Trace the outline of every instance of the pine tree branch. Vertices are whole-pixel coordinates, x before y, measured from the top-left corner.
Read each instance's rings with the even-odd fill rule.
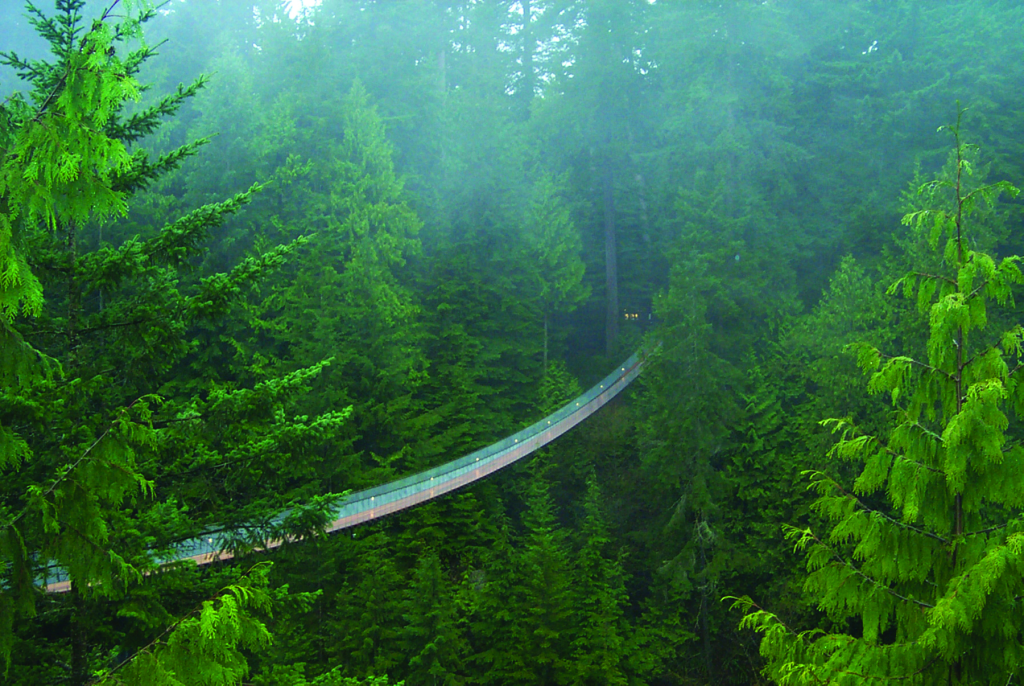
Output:
[[[926,427],[919,422],[915,421],[910,422],[905,424],[907,425],[919,428],[922,432],[936,440],[940,442],[943,440],[941,435]]]
[[[872,441],[878,445],[890,455],[897,459],[911,464],[925,470],[942,475],[942,470],[932,467],[911,459],[899,452],[891,448],[875,436],[870,436]],[[868,434],[861,432],[859,428],[852,424],[846,424],[849,428],[851,434],[858,437],[865,436],[869,436]],[[909,422],[910,425],[918,426],[924,431],[941,440],[941,437],[916,422]]]
[[[971,532],[967,532],[962,535],[965,537],[972,536],[981,535],[1004,529],[1012,522],[1008,521],[1000,525],[995,526],[985,529]]]
[[[105,438],[110,434],[114,426],[114,422],[111,422],[111,426],[109,427],[93,441],[70,467],[67,471],[65,475],[55,480],[51,485],[40,497],[45,498],[53,494],[56,489],[65,482],[69,481],[76,470],[89,456],[100,443]],[[3,525],[5,529],[11,527],[15,524],[30,510],[27,506],[11,520]],[[137,400],[129,404],[125,409],[131,409],[139,401]]]
[[[943,474],[942,470],[932,467],[911,459],[892,449],[887,446],[883,446],[887,453],[902,461],[907,462],[920,468],[938,474]]]
[[[174,93],[163,96],[159,102],[131,115],[127,121],[120,121],[113,119],[107,124],[105,133],[108,137],[120,139],[127,144],[132,143],[151,133],[161,125],[161,118],[175,115],[185,101],[193,97],[204,87],[208,80],[206,76],[201,76],[188,86],[179,83]],[[144,60],[149,54],[139,57]]]
[[[70,66],[59,79],[38,109],[36,114],[31,120],[32,123],[38,123],[41,119],[50,103],[65,83],[70,72]],[[17,153],[12,152],[7,155],[12,156]]]
[[[866,504],[855,495],[847,491],[837,482],[833,481],[834,487],[843,495],[854,500],[861,509],[872,514],[877,514],[885,519],[898,526],[905,529],[936,540],[946,545],[950,544],[948,540],[938,535],[902,522],[880,510],[875,509]],[[919,463],[909,461],[915,464]]]
[[[114,179],[112,186],[115,191],[124,192],[129,192],[146,189],[152,181],[169,172],[179,168],[184,160],[198,153],[199,148],[209,142],[210,138],[202,138],[182,146],[168,153],[163,154],[154,162],[150,162],[144,151],[140,151],[133,156],[131,169],[126,173]]]
[[[984,280],[980,285],[973,290],[966,296],[965,300],[969,300],[975,297],[989,282],[988,280]]]
[[[864,510],[873,514],[877,514],[892,523],[899,527],[926,537],[931,538],[945,545],[949,544],[948,540],[938,535],[902,522],[891,516],[879,510],[873,509],[854,496],[852,496],[860,507]]]
[[[85,542],[97,552],[110,553],[107,548],[91,539],[86,533],[72,523],[59,518],[54,519],[62,526],[64,530],[70,531],[76,534],[80,540]],[[77,485],[84,488],[82,484]]]
[[[174,316],[172,314],[165,317],[157,317],[110,324],[79,329],[77,331],[78,334],[82,334],[105,330],[134,326],[159,321],[164,321]],[[66,330],[62,329],[50,329],[46,330],[35,330],[26,332],[25,336],[61,335],[66,334]]]
[[[957,281],[948,277],[926,273],[920,272],[911,272],[910,275],[929,279],[943,281],[949,283],[953,285],[957,285]]]
[[[827,545],[816,536],[813,531],[807,530],[811,537],[820,545],[832,551],[834,558],[841,564],[876,587],[885,591],[894,597],[904,602],[914,604],[926,609],[934,609],[935,606],[900,594],[888,586],[874,579],[863,572],[851,563],[842,558],[834,547]]]
[[[843,670],[838,674],[855,676],[863,680],[880,681],[897,681],[913,679],[922,674],[938,661],[938,656],[935,656],[920,669],[908,675],[898,676],[871,676],[860,673],[847,670]],[[905,645],[910,645],[917,642],[911,642],[911,644],[902,644]]]
[[[82,454],[68,470],[64,476],[55,480],[48,490],[40,496],[44,498],[53,494],[57,487],[70,479],[71,476],[77,468],[96,447],[111,431],[112,427],[102,433]],[[11,520],[5,524],[5,528],[11,527],[15,524],[30,510],[26,506],[22,511]]]
[[[803,638],[801,634],[795,631],[775,614],[767,611],[762,608],[750,599],[744,599],[749,602],[750,607],[756,608],[756,610],[769,616],[791,636],[797,640],[803,642]],[[828,682],[822,680],[813,669],[810,673],[818,684],[827,684]]]
[[[187,620],[200,614],[206,602],[214,602],[229,590],[224,587],[216,594],[199,603],[197,607],[187,614],[181,617],[169,625],[155,638],[148,644],[139,649],[133,654],[105,674],[86,683],[89,684],[95,684],[102,680],[109,678],[138,657],[158,646],[164,644],[164,637],[180,626]]]
[[[944,371],[910,357],[903,358],[913,365],[919,366],[925,369],[946,377],[952,381],[955,377],[950,373]],[[897,356],[888,355],[879,351],[879,357],[886,360],[895,359]]]

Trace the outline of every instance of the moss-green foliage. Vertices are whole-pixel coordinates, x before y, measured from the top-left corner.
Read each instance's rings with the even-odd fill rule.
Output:
[[[329,153],[330,158],[317,181],[327,185],[327,192],[320,195],[322,214],[308,214],[303,229],[312,234],[287,283],[281,284],[267,304],[274,309],[269,332],[281,342],[280,358],[304,366],[329,356],[335,360],[308,404],[312,411],[355,403],[359,419],[354,426],[363,437],[356,447],[384,457],[400,451],[412,436],[403,424],[420,413],[412,395],[424,381],[426,365],[418,342],[418,304],[397,275],[408,259],[418,254],[420,221],[404,199],[403,181],[395,169],[383,124],[361,83],[355,82],[341,105],[343,138]]]
[[[14,54],[4,54],[4,63],[31,75],[35,87],[30,98],[16,97],[4,103],[0,119],[0,139],[5,159],[0,171],[0,197],[3,203],[0,218],[0,313],[8,324],[19,310],[36,315],[42,310],[42,287],[27,264],[26,241],[35,224],[42,224],[48,231],[56,231],[61,224],[105,219],[125,212],[124,197],[113,189],[113,179],[128,169],[130,161],[123,142],[108,135],[106,128],[112,116],[123,107],[124,102],[138,97],[138,83],[131,77],[130,66],[110,50],[115,39],[139,34],[139,21],[122,22],[116,29],[109,23],[100,22],[83,32],[76,15],[82,3],[58,2],[59,16],[50,18],[37,11],[32,21],[43,37],[62,48],[57,64],[23,62]]]
[[[857,347],[858,364],[871,375],[868,391],[889,396],[895,411],[889,429],[881,434],[864,433],[851,418],[825,422],[840,438],[830,453],[833,460],[863,465],[849,486],[822,470],[809,474],[818,497],[814,507],[830,524],[828,536],[791,526],[787,537],[806,554],[809,574],[805,588],[840,629],[799,632],[745,597],[737,603],[748,611],[742,625],[761,632],[766,675],[781,684],[822,683],[884,683],[896,678],[912,683],[1007,683],[1024,658],[1018,600],[1024,588],[1021,518],[1024,494],[1018,486],[1024,463],[1024,451],[1008,430],[1010,417],[1019,417],[1021,327],[992,331],[988,311],[1013,304],[1013,289],[1024,281],[1015,255],[997,259],[970,247],[977,209],[994,204],[1002,192],[1013,198],[1018,190],[1004,183],[968,188],[972,168],[958,122],[950,129],[955,139],[952,174],[922,187],[921,192],[942,204],[905,215],[904,223],[942,259],[933,270],[913,272],[893,285],[928,314],[926,356],[888,355],[868,343]]]
[[[615,224],[620,302],[623,350],[654,326],[662,348],[633,389],[534,459],[548,486],[524,466],[366,529],[289,544],[273,552],[272,588],[286,581],[300,594],[274,595],[273,617],[237,606],[275,634],[274,644],[222,645],[222,665],[243,654],[253,683],[294,685],[404,679],[409,684],[541,681],[680,684],[759,682],[756,632],[738,629],[722,594],[767,598],[782,621],[864,639],[863,618],[830,618],[803,589],[803,558],[778,525],[829,532],[835,515],[848,542],[822,541],[875,580],[891,578],[879,560],[890,545],[913,553],[904,572],[934,581],[915,527],[948,527],[951,487],[991,528],[1016,512],[969,495],[1011,487],[973,466],[1017,459],[1000,436],[1015,436],[1017,308],[952,296],[1014,277],[1004,254],[1019,253],[1019,217],[1004,203],[972,206],[963,272],[950,271],[946,209],[957,163],[926,184],[947,153],[933,126],[957,96],[975,105],[964,121],[992,153],[962,150],[964,198],[991,179],[1020,179],[1021,16],[1016,0],[736,2],[509,0],[443,3],[324,0],[297,21],[278,0],[171,0],[140,35],[121,2],[93,36],[64,11],[39,29],[65,47],[50,63],[10,56],[6,62],[38,83],[2,105],[0,192],[0,312],[0,524],[16,519],[0,538],[0,623],[13,627],[13,683],[79,683],[124,661],[172,626],[211,599],[213,614],[232,611],[220,590],[238,584],[233,565],[153,571],[153,556],[206,527],[240,527],[229,544],[241,552],[284,529],[314,537],[337,490],[373,484],[481,447],[552,409],[617,363],[595,353],[605,318],[605,227]],[[823,559],[815,591],[855,615],[878,586]],[[964,370],[963,419],[945,421],[953,394],[918,364],[949,363],[960,326],[977,354]],[[72,559],[77,578],[99,580],[74,599],[23,593],[56,553]],[[23,15],[12,9],[0,22],[0,47],[30,54]],[[887,591],[866,623],[889,646],[898,625],[883,630]],[[831,505],[815,510],[801,470],[813,470]],[[886,286],[906,274],[913,299],[885,297]],[[920,213],[915,229],[890,237],[897,215]],[[865,395],[857,358],[883,372]],[[983,534],[964,545],[1008,547],[1011,542]],[[882,517],[864,517],[835,483]],[[820,417],[844,417],[832,435]]]
[[[462,682],[460,676],[464,671],[463,661],[467,648],[465,637],[458,624],[458,617],[451,587],[446,581],[440,559],[432,552],[424,555],[417,564],[403,604],[403,618],[405,625],[401,638],[409,664],[407,680],[411,683],[435,683],[444,686],[451,686]]]
[[[0,292],[4,344],[0,414],[0,650],[11,677],[25,683],[49,680],[54,664],[71,665],[64,677],[77,685],[109,672],[108,664],[129,662],[113,683],[222,683],[239,679],[248,661],[242,652],[266,644],[266,629],[252,614],[266,608],[265,580],[232,584],[192,618],[179,622],[165,643],[135,654],[195,604],[181,595],[188,569],[155,573],[156,556],[175,542],[194,536],[212,519],[222,526],[252,525],[232,546],[242,549],[283,532],[266,521],[293,498],[309,497],[310,456],[341,429],[350,411],[340,407],[315,416],[295,416],[295,403],[328,362],[320,361],[278,377],[223,380],[191,373],[198,331],[216,326],[244,294],[282,265],[298,245],[273,247],[218,270],[196,272],[210,232],[249,203],[258,186],[174,218],[139,226],[135,237],[110,228],[140,191],[193,155],[203,142],[188,143],[152,160],[139,142],[199,90],[202,79],[129,114],[127,103],[141,91],[134,77],[154,50],[131,42],[156,11],[128,4],[88,25],[80,0],[59,0],[52,18],[30,6],[36,30],[51,44],[52,61],[27,61],[9,53],[4,59],[24,76],[31,91],[4,102],[0,232],[7,260]],[[46,614],[32,622],[41,584],[58,567],[71,580],[72,593],[45,599]],[[33,663],[17,646],[31,643],[35,631],[46,633],[46,664]],[[285,526],[308,530],[310,517],[322,523],[329,496],[303,510],[308,515]],[[190,592],[208,595],[219,582],[194,578]]]
[[[237,683],[248,674],[248,662],[244,651],[262,650],[272,641],[265,624],[253,614],[267,614],[271,611],[272,598],[266,587],[269,565],[263,565],[252,570],[236,584],[227,587],[214,598],[204,601],[196,611],[167,628],[166,632],[117,668],[96,674],[96,682],[102,686],[128,685],[149,686],[200,686]]]
[[[574,560],[575,579],[570,592],[576,635],[572,642],[572,659],[569,668],[571,682],[577,684],[621,685],[627,683],[627,662],[636,645],[629,641],[630,628],[624,614],[628,597],[625,586],[626,579],[620,562],[609,549],[610,541],[601,502],[601,492],[595,476],[591,475],[588,480],[585,507],[585,518],[581,531],[582,541]]]

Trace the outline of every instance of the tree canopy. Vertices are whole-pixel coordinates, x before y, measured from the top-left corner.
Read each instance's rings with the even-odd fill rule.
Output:
[[[1022,669],[1021,423],[1020,225],[1023,9],[1011,0],[719,2],[615,0],[175,0],[9,1],[0,4],[0,640],[5,683],[342,685],[883,683],[1014,683]],[[494,442],[552,412],[641,346],[652,352],[638,382],[594,416],[523,463],[420,506],[332,536],[321,532],[339,496],[436,466]],[[165,563],[179,544],[202,535],[231,555],[217,564]]]

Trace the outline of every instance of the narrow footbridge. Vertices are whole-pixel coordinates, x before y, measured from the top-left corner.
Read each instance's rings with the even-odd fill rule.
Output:
[[[647,352],[641,351],[633,355],[597,384],[553,413],[530,426],[496,443],[434,468],[369,489],[350,494],[339,501],[333,513],[334,519],[325,529],[328,533],[356,526],[436,498],[481,479],[533,453],[584,421],[615,397],[639,375],[647,359]],[[162,559],[161,563],[192,560],[201,565],[232,558],[233,552],[223,549],[227,541],[238,538],[230,533],[197,537],[178,544],[173,554]],[[45,583],[48,592],[62,592],[69,589],[70,583],[61,570],[52,570]],[[267,541],[266,550],[282,545],[282,540]]]

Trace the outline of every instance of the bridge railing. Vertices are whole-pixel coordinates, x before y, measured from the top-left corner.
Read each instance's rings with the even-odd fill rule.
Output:
[[[614,397],[638,376],[646,359],[646,353],[642,351],[633,355],[598,383],[551,414],[518,432],[465,456],[419,473],[348,495],[339,501],[334,510],[334,519],[326,530],[335,531],[363,523],[435,498],[480,479],[534,452],[586,419]],[[201,564],[232,558],[233,554],[227,549],[231,541],[239,539],[240,531],[204,534],[176,545],[172,553],[154,561],[158,565],[189,559]],[[51,569],[45,583],[49,591],[65,591],[68,585],[63,570]],[[271,523],[280,523],[289,514],[286,510],[273,519]],[[281,544],[281,540],[266,541],[264,548],[274,548]]]

